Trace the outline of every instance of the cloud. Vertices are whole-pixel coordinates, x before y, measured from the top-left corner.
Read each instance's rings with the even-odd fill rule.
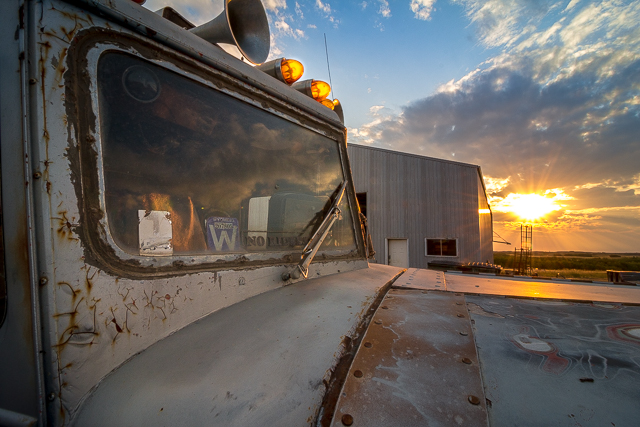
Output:
[[[503,178],[494,178],[487,175],[483,175],[486,191],[490,195],[499,193],[509,185],[511,181],[511,177]]]
[[[616,206],[612,207],[590,208],[575,210],[566,210],[565,212],[569,214],[583,214],[598,213],[616,211],[631,211],[640,213],[640,206]]]
[[[491,47],[503,45],[512,45],[519,39],[527,36],[533,28],[554,8],[553,4],[547,1],[533,2],[526,0],[453,0],[463,6],[469,19],[476,28],[478,36],[482,43]]]
[[[369,110],[371,114],[375,116],[378,115],[379,111],[386,107],[382,106],[384,105],[377,105],[370,107],[370,109]]]
[[[593,6],[587,3],[574,6],[570,15],[560,10],[554,15],[556,19],[529,30],[528,37],[506,49],[460,79],[447,82],[431,95],[405,106],[399,114],[360,127],[369,129],[369,137],[376,134],[375,144],[399,150],[420,153],[429,152],[431,156],[447,158],[454,152],[458,160],[480,165],[489,176],[522,176],[520,180],[512,182],[514,192],[531,192],[543,188],[548,181],[561,188],[597,182],[621,183],[622,187],[636,191],[637,181],[629,182],[629,177],[638,175],[640,160],[640,28],[636,23],[640,21],[640,3],[616,7],[616,3],[606,3],[596,10],[605,16],[594,17]],[[588,17],[598,22],[587,34],[579,26]],[[582,33],[571,38],[569,30]]]
[[[262,0],[263,6],[264,6],[266,10],[275,12],[280,10],[281,9],[287,9],[286,0]]]
[[[606,188],[610,188],[615,190],[617,192],[622,192],[633,191],[634,195],[640,195],[640,173],[636,174],[638,175],[633,176],[630,180],[622,181],[605,180],[599,183],[588,183],[580,185],[576,185],[574,189],[578,190],[581,189]]]
[[[323,1],[319,0],[316,0],[316,7],[321,11],[328,15],[329,14],[331,14],[331,8],[330,4],[326,3],[326,4],[321,2]]]
[[[262,0],[270,23],[271,35],[271,46],[269,60],[276,58],[281,57],[286,47],[288,39],[298,40],[306,37],[305,31],[298,27],[305,21],[302,6],[296,1],[294,7],[295,15],[287,13],[287,5],[285,0]]]
[[[378,0],[380,4],[380,7],[377,13],[381,15],[385,18],[390,18],[391,16],[391,11],[389,7],[389,4],[387,0]]]
[[[364,1],[360,3],[360,7],[361,5],[362,10],[365,10],[367,6],[368,5],[366,1]]]
[[[329,3],[324,3],[320,0],[316,0],[315,5],[316,9],[318,9],[330,22],[334,24],[334,28],[338,28],[337,27],[340,22],[340,21],[333,16],[333,12],[331,7]]]
[[[410,8],[413,13],[415,18],[421,20],[430,20],[432,11],[434,10],[434,6],[437,0],[412,0],[410,4]]]
[[[287,36],[291,37],[295,39],[303,38],[305,35],[303,30],[297,29],[292,28],[285,20],[284,18],[281,18],[274,23],[275,28],[277,29],[280,36]]]

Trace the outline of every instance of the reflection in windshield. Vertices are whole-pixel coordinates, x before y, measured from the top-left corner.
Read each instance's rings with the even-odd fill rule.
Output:
[[[182,253],[233,252],[283,250],[304,246],[330,204],[330,197],[343,180],[337,142],[174,73],[131,56],[118,53],[107,53],[100,58],[98,76],[107,214],[111,233],[119,246],[132,254],[163,255]],[[347,202],[342,202],[343,217],[335,225],[323,248],[355,249],[354,234]]]

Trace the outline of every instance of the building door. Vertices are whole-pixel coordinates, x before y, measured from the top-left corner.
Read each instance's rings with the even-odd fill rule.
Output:
[[[409,267],[408,246],[408,239],[387,239],[387,264],[390,265],[400,267],[407,268]]]

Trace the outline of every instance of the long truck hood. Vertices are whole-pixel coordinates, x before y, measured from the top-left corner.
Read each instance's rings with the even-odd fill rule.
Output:
[[[129,360],[102,381],[85,400],[73,420],[75,425],[195,425],[248,426],[346,425],[363,426],[485,425],[500,426],[525,425],[638,425],[640,389],[640,288],[621,286],[463,275],[417,269],[405,271],[393,267],[373,265],[367,269],[309,280],[257,296],[210,315],[168,337]]]

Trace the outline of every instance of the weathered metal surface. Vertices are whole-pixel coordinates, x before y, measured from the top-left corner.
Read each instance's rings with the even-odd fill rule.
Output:
[[[394,288],[388,294],[378,309],[353,362],[336,408],[332,426],[350,425],[357,426],[405,426],[448,425],[483,426],[487,424],[487,416],[481,380],[470,323],[462,295],[442,292],[398,289]]]
[[[367,193],[367,217],[374,248],[377,252],[376,258],[378,263],[388,263],[385,254],[385,239],[408,239],[409,255],[409,266],[426,268],[429,261],[446,259],[461,262],[478,262],[493,261],[491,221],[486,221],[487,214],[479,215],[479,206],[486,206],[486,197],[483,190],[478,166],[359,145],[349,144],[348,149],[357,193]],[[425,256],[425,238],[458,238],[457,257]]]
[[[425,290],[439,290],[443,291],[446,290],[445,272],[431,270],[410,268],[394,283],[394,287]]]
[[[298,109],[314,115],[322,120],[331,122],[336,126],[343,128],[342,123],[335,112],[322,106],[313,99],[294,90],[289,90],[287,85],[275,79],[263,72],[250,66],[246,63],[227,54],[219,47],[172,23],[161,16],[129,0],[65,0],[71,3],[90,9],[96,10],[109,21],[111,27],[120,26],[161,43],[217,69],[234,76],[279,98],[293,105]]]
[[[106,378],[86,400],[73,424],[78,426],[153,425],[280,425],[285,426],[309,423],[315,418],[334,364],[340,357],[344,338],[354,333],[362,317],[385,284],[401,271],[396,268],[377,266],[371,269],[314,279],[259,295],[206,317],[159,342],[127,362]]]
[[[629,304],[640,304],[640,287],[633,287],[622,285],[608,285],[604,283],[578,283],[567,281],[514,278],[495,276],[471,275],[447,272],[445,275],[447,291],[456,292],[497,295],[521,297],[584,301],[615,302]]]
[[[484,296],[466,296],[473,323],[482,370],[491,426],[537,425],[542,426],[636,426],[640,417],[640,388],[638,384],[640,374],[640,308],[610,304],[594,304],[536,301]]]
[[[0,1],[0,136],[1,146],[2,221],[7,305],[6,316],[0,330],[0,414],[0,425],[6,425],[18,420],[26,421],[36,418],[43,409],[41,395],[42,387],[39,339],[40,329],[37,316],[37,279],[32,276],[35,266],[33,256],[33,202],[31,193],[34,183],[29,172],[32,162],[29,149],[30,137],[30,122],[25,113],[29,109],[30,77],[30,66],[27,56],[33,50],[25,25],[32,3],[15,0]]]
[[[31,157],[24,159],[21,141],[20,116],[12,103],[9,107],[15,111],[10,120],[3,114],[2,131],[3,206],[9,214],[5,219],[8,278],[16,289],[29,290],[27,247],[34,247],[37,255],[37,277],[42,305],[43,356],[46,376],[46,397],[48,422],[53,425],[67,424],[82,400],[104,376],[135,354],[202,317],[264,292],[284,286],[280,277],[288,267],[272,262],[271,266],[246,268],[236,265],[232,271],[223,261],[213,266],[216,271],[185,271],[179,262],[192,263],[191,258],[168,265],[176,271],[175,277],[126,277],[90,260],[96,253],[81,237],[89,223],[80,216],[81,193],[76,191],[83,177],[73,172],[76,167],[74,154],[80,146],[96,150],[94,155],[99,157],[99,133],[80,134],[77,128],[78,93],[67,90],[66,84],[77,77],[70,69],[79,65],[70,58],[72,43],[91,27],[113,30],[106,43],[110,49],[118,49],[116,41],[148,30],[148,36],[174,47],[201,62],[197,64],[204,72],[229,71],[247,91],[259,92],[251,83],[269,93],[288,92],[277,98],[291,103],[290,112],[313,127],[322,122],[339,133],[343,127],[332,112],[262,73],[228,56],[217,47],[181,29],[153,13],[127,0],[73,2],[45,1],[27,3],[33,12],[18,33],[21,38],[31,35],[33,48],[23,62],[32,64],[28,77],[29,107],[23,115],[29,119]],[[9,388],[0,387],[0,394],[18,403],[6,408],[38,417],[37,390],[32,331],[28,325],[16,331],[14,342],[22,346],[0,345],[2,360],[15,360],[21,369],[9,369],[11,384],[35,385],[23,399]],[[368,268],[366,259],[333,262],[319,260],[311,265],[311,277]],[[24,163],[28,160],[33,178],[26,184],[34,196],[36,245],[26,239]],[[20,97],[16,60],[5,66],[13,77],[2,76],[2,102],[13,102]],[[13,313],[27,319],[31,310],[27,297],[23,305],[18,305],[21,294],[9,288],[9,297],[16,305]],[[3,16],[12,16],[11,21],[2,32],[12,41],[17,27],[17,9],[12,8]],[[2,47],[9,57],[19,57],[13,42]],[[82,95],[96,95],[94,86],[84,86]],[[96,6],[104,15],[93,14],[97,9],[82,9],[82,4]],[[95,70],[83,68],[78,74],[90,76]],[[4,183],[17,180],[15,186],[5,189]],[[95,110],[98,100],[94,97],[89,109]],[[166,48],[158,44],[156,54]],[[99,192],[99,181],[91,191]],[[4,145],[6,141],[15,141],[14,145]]]

